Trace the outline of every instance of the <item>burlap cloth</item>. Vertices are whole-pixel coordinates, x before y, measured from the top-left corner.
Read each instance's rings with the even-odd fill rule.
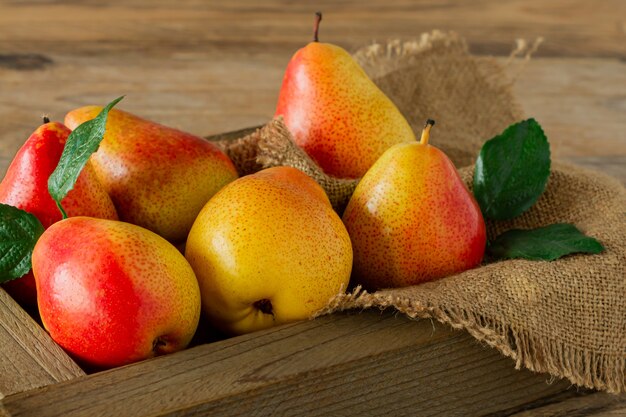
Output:
[[[558,222],[569,222],[602,242],[607,251],[599,255],[573,255],[551,262],[512,260],[484,264],[478,268],[434,282],[411,287],[368,293],[357,287],[352,293],[338,295],[321,314],[350,309],[392,307],[413,318],[434,318],[457,329],[464,329],[476,338],[515,360],[516,366],[567,378],[574,384],[616,393],[626,391],[626,191],[617,181],[607,176],[555,161],[546,191],[533,208],[515,220],[487,223],[489,239],[510,228],[534,228]],[[510,91],[510,80],[501,66],[491,59],[470,56],[464,41],[453,33],[433,32],[411,42],[392,41],[385,45],[375,44],[358,50],[354,56],[383,91],[395,102],[411,124],[418,137],[425,119],[434,118],[437,124],[431,135],[431,143],[443,149],[457,165],[466,183],[471,187],[474,160],[483,142],[525,116]],[[292,165],[312,176],[325,188],[336,210],[341,214],[357,181],[328,178],[295,144],[279,118],[256,130],[252,129],[212,138],[231,156],[242,175],[275,165]]]

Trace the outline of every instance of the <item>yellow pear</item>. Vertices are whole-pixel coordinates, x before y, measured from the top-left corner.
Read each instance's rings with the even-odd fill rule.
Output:
[[[196,274],[201,288],[203,311],[215,327],[230,334],[240,334],[270,327],[274,325],[307,318],[326,305],[331,298],[347,287],[352,267],[352,250],[349,236],[340,218],[333,210],[327,196],[317,183],[298,169],[287,167],[277,167],[264,170],[232,182],[215,195],[203,208],[193,225],[188,238],[185,255]]]

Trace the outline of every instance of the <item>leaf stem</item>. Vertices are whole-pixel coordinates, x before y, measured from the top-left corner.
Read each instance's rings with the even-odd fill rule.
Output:
[[[80,174],[92,153],[96,152],[105,135],[107,118],[109,111],[125,96],[120,96],[102,109],[96,117],[83,123],[73,130],[68,137],[59,161],[57,166],[48,179],[48,190],[62,214],[64,219],[68,217],[62,207],[61,202],[68,192],[72,190]]]
[[[62,219],[67,219],[68,217],[68,216],[61,204],[60,201],[55,201],[56,204],[62,214]]]

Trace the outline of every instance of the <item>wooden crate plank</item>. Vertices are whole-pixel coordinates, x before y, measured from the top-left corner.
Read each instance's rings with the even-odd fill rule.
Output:
[[[480,415],[514,407],[562,392],[570,386],[566,381],[547,382],[548,376],[514,369],[513,362],[492,349],[482,346],[464,332],[454,331],[428,320],[414,321],[390,312],[366,311],[359,314],[338,314],[312,321],[301,322],[193,348],[182,352],[5,398],[2,403],[6,415],[53,417],[89,416],[242,415],[378,415],[388,413],[402,415]]]
[[[626,394],[618,395],[599,392],[587,395],[571,398],[552,404],[513,414],[512,417],[565,417],[574,416],[581,417],[585,416],[594,417],[609,417],[626,416]]]
[[[16,393],[75,378],[85,374],[27,313],[23,311],[5,291],[0,288],[0,398]]]

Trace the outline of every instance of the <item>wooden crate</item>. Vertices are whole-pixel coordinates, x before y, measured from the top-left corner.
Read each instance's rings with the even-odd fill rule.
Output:
[[[86,374],[8,294],[0,289],[0,416],[64,417],[81,416],[111,416],[302,415],[332,416],[336,415],[481,416],[564,416],[574,412],[578,415],[626,415],[626,395],[616,396],[574,387],[566,380],[515,368],[513,361],[466,334],[430,320],[412,320],[394,311],[369,310],[348,312],[282,326],[248,335],[198,345],[181,352],[102,372]],[[256,127],[210,136],[208,140],[238,138],[260,127]],[[585,161],[585,165],[603,169],[602,161]],[[620,167],[616,173],[623,182],[626,177],[626,167]]]
[[[514,368],[513,362],[492,349],[481,345],[464,332],[455,331],[428,320],[413,321],[391,311],[358,311],[290,324],[268,330],[194,347],[184,351],[108,371],[87,375],[54,343],[43,329],[0,288],[0,416],[80,416],[251,415],[510,415],[528,409],[559,412],[587,407],[594,412],[625,411],[624,398],[574,388],[566,381]]]
[[[184,351],[107,371],[87,374],[56,344],[39,324],[0,287],[0,417],[145,416],[263,415],[326,416],[344,415],[471,416],[563,416],[575,412],[579,415],[626,415],[626,395],[616,396],[574,387],[566,380],[515,368],[513,361],[474,339],[463,331],[457,331],[431,320],[412,320],[394,311],[367,310],[336,314],[228,339],[200,344]],[[206,137],[211,140],[241,137],[257,127]],[[626,166],[618,172],[620,180],[626,178]],[[599,164],[585,163],[597,168]]]

